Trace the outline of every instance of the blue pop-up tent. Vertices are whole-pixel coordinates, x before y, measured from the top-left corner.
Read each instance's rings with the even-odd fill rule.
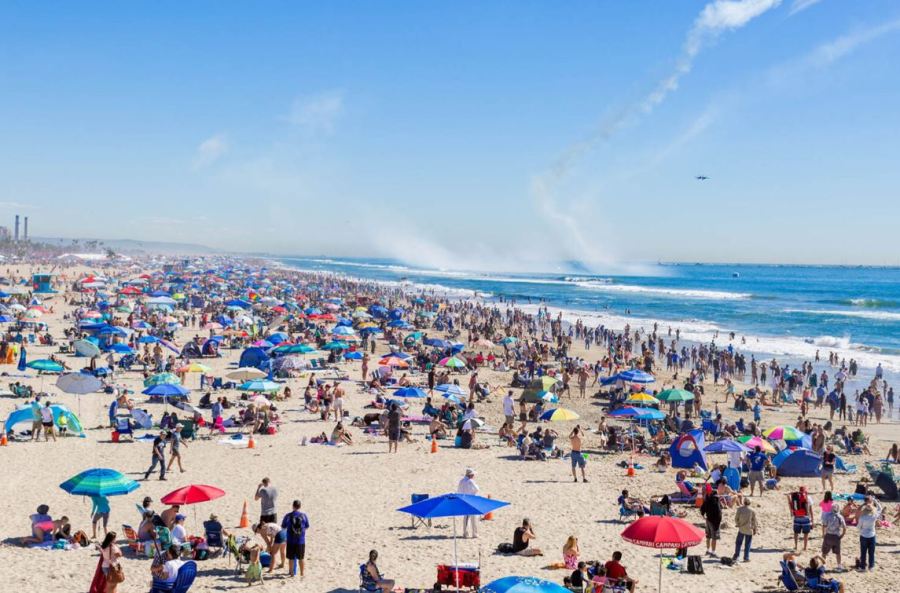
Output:
[[[705,470],[708,469],[708,465],[704,448],[705,441],[702,430],[694,430],[679,435],[674,441],[670,447],[670,454],[672,461],[672,467],[689,469],[693,467],[695,463]]]
[[[798,448],[796,449],[786,449],[778,453],[773,459],[773,465],[776,467],[778,476],[787,477],[819,477],[822,460],[821,456],[812,451],[807,449]]]
[[[244,350],[241,355],[239,363],[239,367],[251,367],[263,370],[268,370],[269,361],[269,357],[264,349],[257,347],[252,347]]]

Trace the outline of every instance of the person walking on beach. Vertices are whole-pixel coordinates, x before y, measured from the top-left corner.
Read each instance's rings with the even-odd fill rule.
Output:
[[[706,554],[712,557],[716,557],[716,548],[717,542],[720,538],[720,530],[722,519],[722,512],[719,497],[716,491],[712,490],[709,494],[704,497],[700,512],[705,519],[706,550]]]
[[[832,445],[828,445],[822,454],[821,475],[821,481],[823,490],[830,491],[834,490],[833,476],[837,457],[835,453]],[[826,480],[828,483],[828,488],[826,488]]]
[[[110,510],[110,506],[108,497],[99,494],[91,496],[92,508],[91,512],[92,524],[92,539],[96,540],[98,523],[102,522],[104,537],[108,532],[107,528]]]
[[[755,486],[759,487],[761,497],[765,489],[765,485],[764,470],[766,465],[767,459],[766,455],[762,451],[761,446],[757,445],[754,449],[754,451],[749,457],[750,470],[749,474],[750,496],[754,496]]]
[[[831,512],[823,514],[823,522],[824,532],[822,546],[822,557],[826,559],[830,551],[835,554],[837,562],[836,569],[842,572],[841,544],[846,531],[846,521],[841,512],[840,506],[836,503],[832,505]]]
[[[169,433],[170,449],[170,458],[166,469],[170,472],[176,460],[180,473],[185,473],[182,464],[181,448],[182,444],[187,448],[187,443],[184,443],[182,438],[181,431],[184,427],[180,423],[176,425],[174,430]]]
[[[286,553],[288,561],[288,572],[291,577],[295,576],[299,570],[300,577],[304,577],[305,539],[306,532],[309,527],[309,521],[307,515],[300,511],[301,505],[301,500],[294,500],[292,504],[292,511],[284,516],[281,524],[282,528],[287,530]]]
[[[582,479],[584,483],[588,482],[585,475],[586,461],[582,452],[582,429],[577,424],[569,436],[571,448],[571,465],[574,482],[578,482],[577,472],[577,468],[580,467]]]
[[[735,524],[738,529],[738,533],[736,537],[735,550],[732,558],[736,562],[740,554],[742,545],[744,546],[743,562],[750,562],[750,550],[753,537],[758,533],[758,523],[756,513],[751,507],[751,502],[749,498],[745,498],[742,506],[737,509],[735,516]]]
[[[458,483],[457,493],[469,495],[479,495],[480,489],[474,480],[475,472],[472,468],[466,468],[464,477]],[[477,538],[477,525],[478,515],[465,515],[463,519],[463,539],[468,537],[469,526],[471,526],[472,534],[472,538]]]
[[[512,390],[509,390],[504,398],[502,403],[505,420],[506,425],[512,427],[514,422],[515,411],[515,407],[512,394]]]
[[[253,499],[260,501],[260,511],[259,524],[273,523],[277,523],[277,517],[276,506],[278,491],[275,487],[271,485],[269,477],[265,477],[261,481],[257,488]]]
[[[859,531],[860,555],[857,564],[861,571],[867,569],[870,571],[874,570],[875,564],[876,538],[876,526],[881,518],[882,512],[882,507],[875,498],[871,496],[867,496],[864,503],[858,513],[857,524]]]
[[[152,445],[152,455],[151,464],[145,473],[144,480],[148,480],[150,475],[154,470],[158,464],[160,468],[159,480],[165,481],[166,466],[165,453],[167,431],[161,431],[154,439]]]

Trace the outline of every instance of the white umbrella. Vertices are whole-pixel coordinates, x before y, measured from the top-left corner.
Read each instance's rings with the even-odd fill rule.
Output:
[[[102,383],[96,376],[76,372],[71,373],[66,373],[59,376],[56,382],[57,388],[66,393],[75,394],[85,394],[99,391],[102,387]]]
[[[241,367],[226,374],[228,378],[243,382],[255,379],[261,379],[267,377],[267,373],[256,368],[252,367]]]
[[[87,357],[99,356],[101,352],[98,346],[92,342],[85,340],[79,340],[73,343],[73,347],[76,353],[82,356]]]

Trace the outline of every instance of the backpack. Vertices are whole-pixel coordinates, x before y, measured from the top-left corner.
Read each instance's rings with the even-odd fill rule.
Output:
[[[498,554],[511,554],[514,552],[512,543],[505,542],[498,545],[497,550]]]
[[[72,537],[72,541],[82,547],[87,547],[90,543],[87,537],[85,532],[79,529]]]
[[[699,555],[692,555],[687,557],[687,572],[690,574],[705,574],[703,566],[702,559]]]
[[[303,517],[302,513],[295,513],[291,515],[291,520],[289,526],[289,534],[296,536],[301,536],[304,530],[303,523]]]

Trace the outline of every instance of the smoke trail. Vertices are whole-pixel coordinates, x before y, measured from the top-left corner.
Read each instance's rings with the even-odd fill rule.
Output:
[[[778,6],[783,0],[715,0],[706,4],[695,20],[685,39],[680,56],[671,73],[660,81],[646,97],[623,110],[584,139],[570,146],[549,170],[532,180],[532,189],[539,212],[561,225],[566,234],[561,238],[562,242],[574,248],[570,255],[591,263],[609,263],[610,258],[595,241],[590,240],[582,231],[578,220],[558,207],[553,190],[571,171],[581,158],[599,144],[610,139],[614,134],[627,125],[634,125],[648,115],[678,88],[681,79],[691,71],[695,60],[702,50],[717,39],[722,33],[739,29],[755,18]]]

